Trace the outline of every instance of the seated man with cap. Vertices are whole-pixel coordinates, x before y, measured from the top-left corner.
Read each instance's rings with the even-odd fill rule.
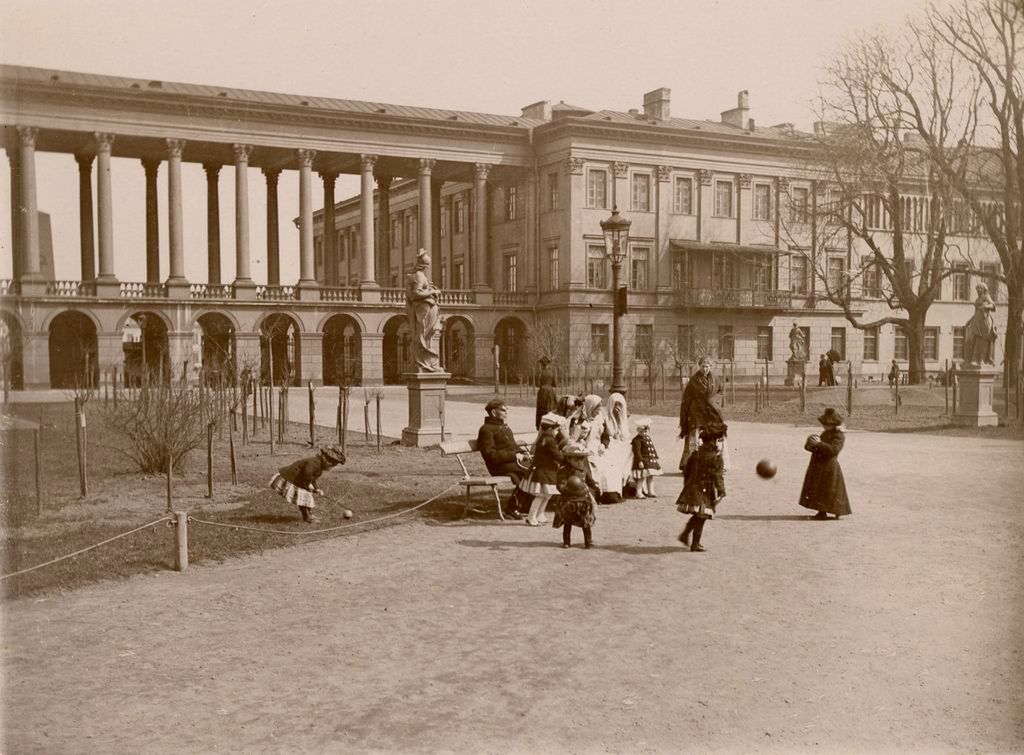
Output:
[[[525,457],[518,447],[512,430],[505,422],[507,411],[504,401],[493,399],[484,407],[487,415],[478,433],[477,442],[477,449],[482,456],[489,474],[494,475],[504,475],[510,477],[515,487],[505,506],[506,515],[514,517],[521,516],[517,494],[519,484],[527,471],[522,464]]]

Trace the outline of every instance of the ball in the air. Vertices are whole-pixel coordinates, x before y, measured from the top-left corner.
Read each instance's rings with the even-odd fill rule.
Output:
[[[349,510],[350,509],[345,509],[343,513],[344,518],[346,519],[350,519],[354,516],[353,511]]]
[[[761,459],[756,466],[756,472],[761,478],[770,479],[776,475],[777,471],[776,465],[767,459]]]

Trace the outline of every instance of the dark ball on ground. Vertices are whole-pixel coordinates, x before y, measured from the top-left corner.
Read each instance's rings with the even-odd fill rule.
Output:
[[[776,465],[767,459],[761,459],[756,466],[756,473],[761,477],[765,479],[771,479],[776,475],[777,471]]]

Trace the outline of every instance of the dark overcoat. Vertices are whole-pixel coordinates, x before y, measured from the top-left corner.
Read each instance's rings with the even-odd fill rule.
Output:
[[[699,369],[689,380],[684,390],[680,406],[680,437],[684,438],[689,434],[699,428],[708,426],[713,423],[725,423],[719,409],[712,404],[713,397],[722,391],[722,385],[713,374],[706,375]]]
[[[558,483],[564,457],[555,438],[545,435],[535,444],[532,467],[527,478],[528,482],[554,485]]]
[[[481,455],[490,474],[495,475],[510,475],[516,483],[522,476],[522,469],[517,466],[516,459],[519,451],[513,432],[509,426],[497,418],[488,416],[478,432],[477,449]]]
[[[677,510],[685,514],[695,514],[704,518],[713,518],[718,500],[726,494],[724,479],[724,467],[721,455],[715,443],[703,443],[697,451],[688,457],[684,470],[684,486],[677,500]]]
[[[842,471],[838,461],[838,455],[842,451],[845,440],[844,434],[839,428],[831,427],[821,433],[819,441],[808,440],[804,448],[811,452],[811,459],[804,479],[799,502],[801,506],[818,511],[840,516],[852,514]]]
[[[543,368],[537,378],[538,390],[536,400],[536,412],[535,427],[539,429],[540,425],[540,421],[544,414],[551,412],[556,412],[558,408],[558,398],[555,391],[556,381],[553,371],[547,368]]]
[[[279,469],[278,472],[286,481],[299,488],[312,491],[316,489],[316,483],[327,467],[321,456],[317,456],[301,459]]]
[[[631,441],[633,460],[633,470],[639,470],[647,469],[652,470],[660,470],[661,468],[658,453],[648,432],[643,433],[637,433]]]

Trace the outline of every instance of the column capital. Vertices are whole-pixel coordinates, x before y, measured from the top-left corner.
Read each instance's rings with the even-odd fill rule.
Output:
[[[81,171],[86,173],[91,172],[92,164],[95,159],[95,156],[91,154],[81,153],[76,153],[74,158]]]
[[[670,179],[672,171],[672,167],[667,165],[658,165],[657,170],[658,182],[666,182]]]
[[[477,180],[487,180],[492,166],[490,163],[476,163],[474,167],[474,175]]]
[[[253,148],[252,145],[236,143],[232,145],[232,148],[236,163],[247,162]]]
[[[372,154],[361,154],[360,156],[361,168],[362,172],[366,172],[373,171],[379,156]]]
[[[789,188],[789,178],[785,177],[778,177],[777,182],[778,192],[788,192]]]
[[[113,142],[115,138],[113,134],[101,132],[95,132],[94,137],[97,151],[109,153],[111,150]]]
[[[630,166],[628,162],[620,161],[615,161],[613,164],[614,173],[616,177],[625,177],[627,174]]]
[[[712,185],[713,172],[708,169],[701,169],[697,171],[699,179],[701,185],[708,186]]]
[[[738,175],[738,184],[740,188],[750,188],[752,181],[752,175],[747,173],[742,173]]]
[[[20,143],[23,146],[30,146],[34,147],[36,138],[39,132],[39,128],[35,127],[30,127],[21,126],[17,127]]]
[[[216,180],[222,167],[222,164],[211,162],[203,162],[202,166],[206,174],[208,180]]]
[[[314,159],[316,155],[316,150],[304,149],[297,149],[297,156],[300,168],[311,168]]]
[[[431,175],[432,171],[435,166],[437,161],[435,159],[425,158],[421,158],[419,161],[419,171],[420,175]]]
[[[562,161],[565,172],[571,175],[582,175],[585,162],[586,161],[582,158],[571,156]]]
[[[181,158],[183,150],[186,144],[186,140],[174,139],[165,139],[168,151],[168,156],[174,158]]]
[[[389,175],[385,175],[375,171],[374,174],[374,178],[378,185],[378,188],[384,190],[389,190],[394,178]]]
[[[325,183],[332,183],[336,181],[338,177],[339,172],[335,170],[322,170],[317,172],[319,176]]]
[[[267,168],[262,168],[262,173],[266,178],[268,185],[276,185],[277,182],[282,171],[280,168]]]

